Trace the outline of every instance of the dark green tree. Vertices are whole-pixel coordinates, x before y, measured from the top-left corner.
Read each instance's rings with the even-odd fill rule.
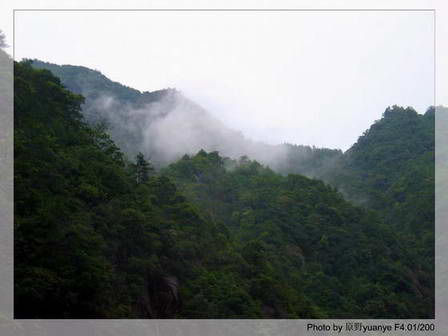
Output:
[[[135,172],[136,183],[139,184],[148,182],[149,178],[153,175],[154,175],[155,171],[153,167],[149,161],[145,160],[145,159],[144,155],[140,152],[136,155]]]

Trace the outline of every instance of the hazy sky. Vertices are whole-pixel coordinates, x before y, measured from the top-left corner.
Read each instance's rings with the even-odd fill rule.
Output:
[[[174,86],[232,128],[242,131],[247,137],[272,143],[287,142],[346,149],[380,116],[387,106],[395,104],[413,107],[422,114],[434,101],[434,19],[431,12],[177,12],[16,12],[15,25],[15,58],[37,58],[51,63],[81,65],[98,70],[111,79],[142,91],[150,91]]]

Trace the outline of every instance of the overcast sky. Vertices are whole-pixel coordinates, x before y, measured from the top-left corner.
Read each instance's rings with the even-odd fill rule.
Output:
[[[59,64],[81,65],[98,70],[113,80],[142,91],[150,91],[168,87],[177,88],[232,128],[242,131],[247,137],[272,143],[286,142],[346,149],[376,120],[389,105],[413,106],[421,114],[434,102],[434,24],[432,12],[176,12],[16,12],[15,26],[15,59],[32,58]]]

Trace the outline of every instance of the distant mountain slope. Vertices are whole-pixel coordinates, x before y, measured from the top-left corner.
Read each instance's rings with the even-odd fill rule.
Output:
[[[208,151],[219,151],[221,155],[233,158],[238,158],[245,155],[262,163],[283,174],[296,173],[321,179],[336,186],[352,201],[378,209],[390,206],[390,197],[396,197],[398,181],[405,179],[404,175],[409,175],[415,165],[427,168],[427,174],[432,169],[434,153],[434,112],[432,108],[424,115],[420,115],[410,108],[406,109],[396,106],[387,109],[382,118],[372,125],[345,154],[341,150],[286,144],[276,146],[251,141],[238,132],[228,128],[209,113],[174,89],[165,89],[153,92],[140,92],[110,80],[97,71],[83,67],[67,65],[62,66],[34,60],[33,67],[49,69],[58,77],[67,88],[86,97],[83,112],[85,118],[91,124],[101,122],[105,123],[112,137],[123,151],[131,158],[140,151],[150,158],[156,167],[162,167],[180,158],[185,154],[195,154],[201,149]],[[421,176],[418,180],[428,186],[428,177]]]
[[[218,154],[201,151],[193,157],[187,156],[163,169],[162,173],[175,181],[187,198],[197,205],[204,217],[224,224],[249,266],[243,273],[248,275],[249,291],[262,300],[264,311],[269,311],[284,317],[293,317],[294,310],[300,316],[311,313],[334,318],[391,317],[399,318],[415,314],[423,318],[432,317],[434,299],[431,266],[425,267],[421,262],[430,260],[428,255],[417,257],[422,251],[414,246],[403,244],[401,232],[383,222],[379,213],[353,206],[331,187],[320,181],[293,174],[284,177],[257,163],[246,159],[235,162],[221,158]],[[286,296],[293,299],[285,312]],[[304,311],[299,308],[304,304],[308,306]],[[314,308],[305,302],[313,302]],[[270,288],[267,292],[262,288]]]
[[[435,109],[431,107],[422,115],[411,109],[394,106],[386,109],[381,119],[374,123],[343,156],[338,162],[332,174],[326,176],[326,180],[341,189],[349,199],[375,210],[392,229],[397,233],[399,241],[407,255],[407,266],[416,274],[421,274],[427,292],[434,296],[434,284],[435,200]],[[437,114],[446,114],[447,110],[439,107]]]
[[[32,66],[49,70],[61,79],[63,85],[72,91],[83,95],[86,99],[83,108],[84,117],[90,124],[103,122],[107,125],[109,133],[122,150],[131,157],[142,151],[158,168],[179,159],[183,154],[195,154],[201,149],[208,151],[218,151],[224,156],[235,158],[246,155],[263,163],[278,171],[301,173],[310,176],[318,176],[328,166],[327,161],[333,161],[335,157],[342,155],[340,150],[317,149],[308,146],[280,145],[275,146],[253,141],[244,137],[240,132],[230,129],[204,109],[184,96],[180,92],[173,89],[167,89],[151,92],[140,92],[112,81],[108,79],[98,71],[79,66],[53,64],[35,60]]]
[[[320,181],[295,174],[283,176],[245,157],[237,161],[222,157],[218,153],[201,151],[192,156],[186,155],[157,174],[140,154],[135,162],[127,162],[112,140],[99,127],[89,127],[83,120],[80,107],[83,97],[67,91],[49,71],[33,69],[27,62],[15,64],[14,138],[15,161],[15,256],[15,318],[336,318],[430,318],[434,316],[433,295],[429,287],[431,277],[421,265],[422,259],[411,259],[420,252],[416,247],[402,245],[399,231],[384,223],[379,213],[351,205],[332,187]]]
[[[381,190],[386,190],[405,172],[409,170],[409,164],[416,160],[420,160],[426,156],[427,163],[434,162],[435,138],[435,115],[434,108],[430,108],[424,115],[420,115],[414,109],[395,106],[386,109],[382,118],[373,124],[346,153],[347,167],[359,174],[363,174],[370,184]]]
[[[69,65],[59,66],[55,64],[44,62],[37,60],[33,60],[32,66],[36,68],[46,69],[50,71],[56,76],[62,80],[63,85],[70,89],[73,93],[83,94],[87,100],[93,100],[104,94],[113,95],[118,100],[124,102],[136,101],[141,95],[140,91],[127,87],[117,82],[114,82],[110,80],[98,71],[90,69],[86,67]]]
[[[411,108],[405,108],[394,106],[385,110],[382,118],[373,124],[344,155],[334,172],[333,176],[329,176],[328,180],[342,188],[350,198],[364,199],[370,207],[378,210],[406,208],[411,212],[416,212],[411,208],[421,208],[420,215],[415,213],[414,223],[425,213],[431,211],[423,217],[429,220],[433,218],[434,190],[435,148],[435,111],[432,107],[422,116]],[[410,225],[410,221],[405,221]]]
[[[218,234],[220,229],[213,223],[204,221],[192,205],[177,190],[168,178],[151,174],[148,165],[143,159],[134,163],[125,163],[122,154],[108,136],[99,129],[89,127],[83,122],[80,107],[83,98],[64,89],[57,78],[47,71],[34,69],[26,63],[16,63],[14,75],[15,95],[15,110],[14,149],[15,153],[14,232],[15,318],[132,318],[221,317],[206,307],[196,307],[195,315],[183,311],[179,294],[188,305],[193,300],[198,279],[212,277],[217,268],[234,267],[242,258],[233,254],[229,238]],[[225,298],[207,297],[209,304],[217,306],[230,317],[260,317],[255,300],[246,293],[244,281],[237,275],[227,272],[226,276],[232,279],[232,284],[219,289]]]

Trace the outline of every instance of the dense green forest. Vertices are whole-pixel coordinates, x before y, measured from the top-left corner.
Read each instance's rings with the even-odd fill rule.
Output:
[[[375,210],[385,224],[396,232],[398,241],[406,255],[407,265],[413,274],[415,281],[423,285],[420,290],[421,297],[434,295],[434,260],[435,172],[435,110],[432,106],[422,116],[413,109],[394,106],[386,109],[381,119],[375,122],[358,140],[351,148],[342,155],[333,155],[327,151],[325,158],[329,164],[320,165],[315,176],[337,187],[353,203]],[[300,161],[290,155],[289,166],[282,172],[303,172],[300,168]],[[439,115],[445,115],[448,111],[442,107],[437,109]]]
[[[434,311],[434,108],[419,116],[412,108],[392,107],[347,151],[291,145],[256,147],[280,153],[269,167],[246,156],[231,158],[216,151],[204,150],[186,154],[169,164],[144,151],[138,132],[128,142],[125,135],[132,133],[130,128],[119,133],[110,116],[105,120],[93,97],[107,91],[124,100],[111,110],[132,106],[135,111],[145,98],[154,103],[176,91],[168,90],[142,93],[110,81],[98,72],[78,67],[54,67],[57,78],[49,70],[33,68],[31,62],[15,63],[15,130],[15,318],[433,318]],[[170,114],[174,105],[167,104],[162,114]],[[155,133],[148,138],[157,141]]]

